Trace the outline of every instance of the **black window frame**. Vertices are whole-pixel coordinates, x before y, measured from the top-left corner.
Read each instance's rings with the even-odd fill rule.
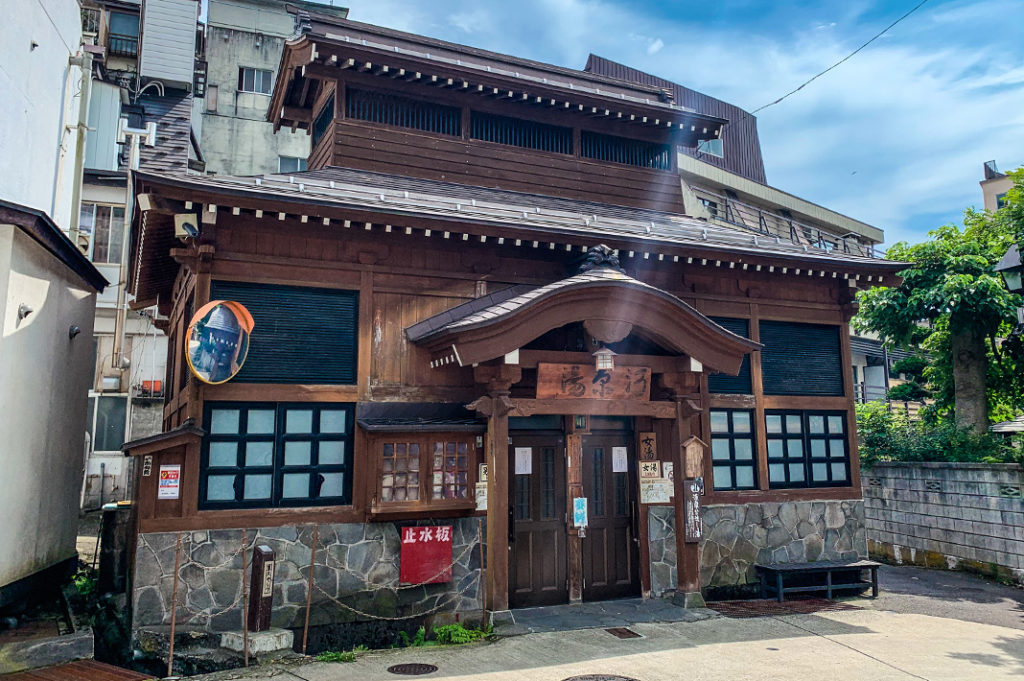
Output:
[[[759,489],[757,434],[757,421],[754,409],[713,408],[709,410],[709,419],[714,412],[724,412],[727,417],[727,431],[715,433],[709,424],[709,435],[711,450],[712,488],[715,492],[734,491],[749,491]],[[752,486],[741,486],[735,485],[736,477],[736,468],[748,468],[752,469]],[[750,429],[748,433],[743,433],[735,431],[734,416],[738,412],[746,413],[749,419]],[[751,449],[751,459],[737,459],[735,445],[737,440],[749,440]],[[714,444],[715,440],[724,440],[728,442],[729,459],[714,459]],[[714,473],[715,468],[729,467],[731,485],[719,487],[717,478]]]
[[[769,489],[790,489],[844,487],[851,487],[851,450],[849,438],[850,427],[848,411],[839,410],[812,410],[779,409],[765,411],[766,458],[769,472]],[[784,465],[785,480],[781,482],[770,479],[772,465]],[[790,465],[801,463],[804,477],[802,481],[792,481]],[[801,456],[792,456],[789,451],[789,441],[798,439],[801,444]],[[792,415],[800,418],[800,433],[791,432],[787,419]],[[834,479],[832,465],[842,462],[845,479],[838,481]],[[780,432],[772,432],[768,425],[768,419],[775,416],[781,417]],[[814,477],[814,464],[826,466],[826,480],[819,480]],[[842,457],[836,457],[829,454],[832,441],[842,443]],[[771,456],[771,445],[773,441],[782,441],[782,456]],[[811,418],[822,418],[822,432],[811,432]],[[813,442],[825,442],[824,455],[815,456]],[[832,432],[831,417],[839,417],[841,432]]]
[[[201,447],[198,509],[203,510],[217,510],[259,508],[289,508],[319,506],[350,506],[353,502],[353,478],[355,415],[355,403],[325,402],[268,402],[206,401],[204,405],[204,424],[207,431]],[[245,466],[245,445],[250,442],[273,442],[272,463],[268,466]],[[233,486],[235,497],[231,500],[207,500],[209,477],[218,475],[235,475]],[[269,499],[245,500],[244,495],[245,477],[249,475],[265,475],[271,475],[271,491]],[[217,442],[238,442],[235,466],[210,466],[210,445]],[[238,433],[211,433],[212,415],[215,409],[239,411]],[[250,410],[275,410],[273,433],[252,434],[247,432]],[[290,410],[312,410],[313,417],[309,433],[285,433],[285,415]],[[296,473],[310,475],[309,494],[305,497],[283,497],[284,475]],[[287,442],[311,442],[309,465],[285,465],[285,446]],[[344,475],[342,496],[326,497],[314,493],[313,487],[323,485],[323,473],[340,473]],[[341,464],[319,464],[320,442],[344,442],[344,456]],[[345,433],[321,433],[321,415],[322,411],[344,411],[345,415]]]

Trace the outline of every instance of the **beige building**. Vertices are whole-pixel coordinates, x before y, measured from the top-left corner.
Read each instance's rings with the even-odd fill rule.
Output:
[[[1002,207],[1006,194],[1013,185],[1012,179],[1004,173],[999,171],[994,160],[985,162],[983,167],[984,177],[980,184],[982,190],[985,210],[993,212]]]
[[[0,165],[0,519],[0,612],[16,608],[31,591],[57,583],[75,567],[78,506],[86,442],[86,396],[92,365],[92,325],[96,295],[107,283],[66,236],[75,218],[74,206],[80,190],[81,134],[91,58],[82,51],[79,6],[75,0],[52,0],[44,7],[38,3],[20,5],[17,12],[6,12],[0,31],[0,157],[6,161]]]
[[[209,0],[206,36],[206,58],[208,66],[208,84],[202,112],[201,141],[207,172],[215,174],[246,175],[304,170],[310,147],[308,131],[279,130],[276,135],[267,119],[267,110],[285,40],[295,33],[295,15],[286,12],[286,6],[344,18],[348,9],[307,2],[274,0]]]

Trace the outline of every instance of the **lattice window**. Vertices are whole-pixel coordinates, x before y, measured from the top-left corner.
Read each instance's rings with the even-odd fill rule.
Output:
[[[397,442],[383,444],[382,455],[381,502],[402,501],[419,501],[420,482],[419,478],[420,464],[420,447],[419,443]]]
[[[455,107],[447,106],[394,94],[349,88],[347,88],[345,101],[346,117],[348,118],[454,136],[461,136],[461,110]]]
[[[581,134],[581,156],[592,159],[661,170],[671,170],[671,145],[601,134],[584,130]]]
[[[471,115],[471,137],[478,140],[556,153],[573,154],[572,130],[569,128],[481,112],[473,111]]]

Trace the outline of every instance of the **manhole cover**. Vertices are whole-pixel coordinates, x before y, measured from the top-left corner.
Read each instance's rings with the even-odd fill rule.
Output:
[[[393,674],[402,675],[423,675],[432,673],[438,670],[437,666],[431,664],[421,663],[404,663],[388,667],[387,671]]]
[[[642,636],[638,633],[624,627],[607,628],[606,631],[620,639],[626,639],[641,638]]]
[[[575,676],[562,680],[565,681],[638,681],[630,677],[608,674],[587,674]]]

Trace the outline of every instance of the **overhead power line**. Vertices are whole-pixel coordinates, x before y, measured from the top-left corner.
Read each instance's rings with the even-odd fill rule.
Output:
[[[845,57],[809,79],[790,92],[769,103],[757,108],[750,112],[751,115],[769,107],[778,104],[816,80],[850,59],[912,14],[928,2],[930,0],[923,0],[916,5],[866,42]]]

